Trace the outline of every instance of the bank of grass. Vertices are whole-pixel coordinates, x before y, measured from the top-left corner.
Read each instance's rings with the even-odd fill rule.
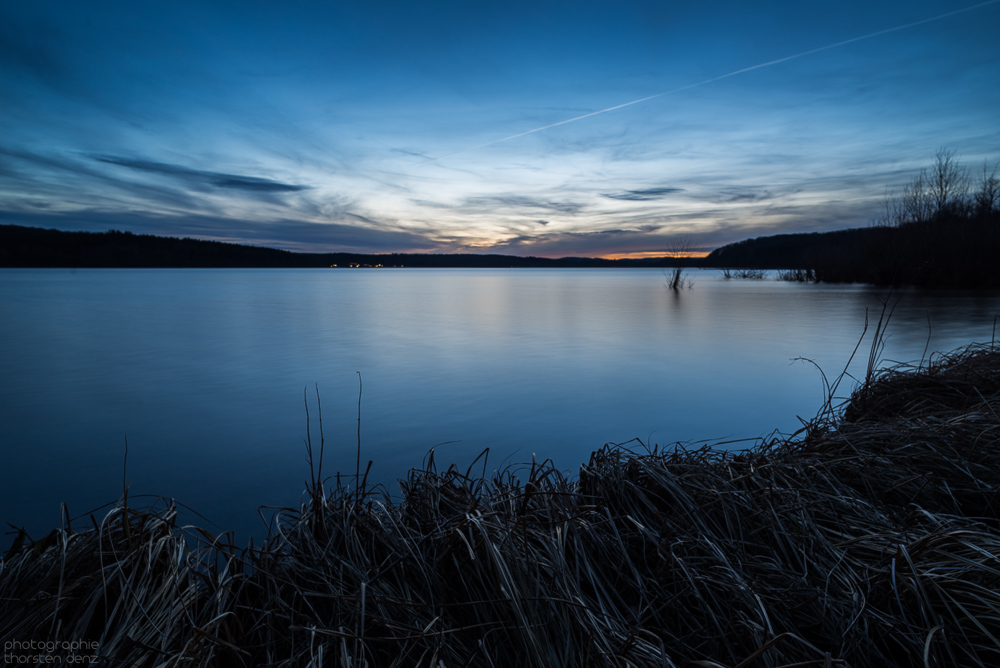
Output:
[[[1000,666],[1000,350],[973,346],[915,367],[897,366],[872,373],[842,408],[829,407],[795,436],[774,437],[743,453],[709,449],[648,448],[639,443],[603,447],[570,481],[548,461],[486,477],[466,471],[436,469],[432,460],[403,481],[400,500],[333,481],[310,486],[301,509],[281,512],[264,544],[237,549],[229,538],[178,525],[173,505],[140,509],[123,502],[89,526],[58,529],[39,541],[17,541],[0,564],[0,639],[20,643],[20,656],[98,657],[99,665],[155,666],[623,666]],[[58,641],[96,641],[96,650],[73,648]],[[24,649],[30,640],[49,642],[46,650]]]

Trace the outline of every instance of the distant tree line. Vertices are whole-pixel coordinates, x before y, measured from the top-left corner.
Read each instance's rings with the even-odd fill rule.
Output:
[[[4,224],[0,229],[0,266],[13,267],[241,267],[281,267],[316,266],[316,259],[281,250],[183,238],[161,237],[115,230],[100,233],[92,232],[69,232]]]
[[[696,266],[699,260],[694,258],[659,258],[614,260],[572,257],[558,259],[491,254],[422,254],[300,253],[268,248],[186,238],[165,237],[112,230],[107,232],[70,232],[13,225],[0,225],[0,267],[50,267],[213,268],[336,268],[449,267],[461,268],[556,267],[627,267]]]
[[[922,170],[898,193],[886,193],[882,210],[869,227],[814,234],[780,235],[747,240],[717,249],[706,260],[708,266],[800,270],[796,275],[823,282],[861,282],[882,285],[912,285],[924,287],[1000,288],[1000,181],[997,164],[985,163],[980,170],[972,172],[957,161],[953,151],[941,149],[931,166]]]

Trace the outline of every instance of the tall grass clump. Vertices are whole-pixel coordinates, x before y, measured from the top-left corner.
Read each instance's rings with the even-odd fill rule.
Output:
[[[65,526],[36,541],[21,536],[0,563],[0,636],[3,642],[59,639],[92,641],[101,665],[230,666],[646,666],[1000,666],[1000,350],[979,346],[932,358],[929,363],[873,369],[841,407],[826,407],[796,435],[768,437],[746,451],[652,446],[636,441],[602,447],[569,479],[549,460],[489,474],[485,458],[467,470],[437,468],[431,453],[421,469],[410,472],[395,497],[369,484],[361,467],[349,478],[312,476],[300,508],[280,511],[264,544],[236,549],[229,538],[178,525],[172,504],[137,511],[122,503],[86,528]]]

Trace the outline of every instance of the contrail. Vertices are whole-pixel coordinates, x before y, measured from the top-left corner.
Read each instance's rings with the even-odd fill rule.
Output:
[[[978,4],[941,14],[928,18],[896,26],[791,55],[736,70],[704,80],[595,111],[500,138],[413,163],[418,164],[436,161],[460,153],[471,151],[571,123],[687,90],[752,71],[768,67],[853,43],[932,22],[994,4],[1000,0],[988,0]]]

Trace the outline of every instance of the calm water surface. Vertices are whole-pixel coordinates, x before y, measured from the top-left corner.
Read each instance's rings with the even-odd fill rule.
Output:
[[[571,473],[601,444],[632,439],[658,443],[755,438],[777,430],[792,432],[817,411],[824,397],[820,372],[795,358],[812,358],[830,377],[839,374],[863,331],[866,309],[877,319],[884,292],[861,286],[817,286],[768,281],[726,281],[713,272],[692,272],[693,288],[673,294],[659,270],[7,270],[0,270],[0,521],[23,525],[36,537],[59,524],[59,502],[66,501],[73,516],[120,497],[126,437],[130,493],[174,497],[240,537],[263,534],[258,505],[297,505],[306,478],[304,389],[309,396],[314,440],[318,438],[316,386],[321,396],[328,473],[355,471],[359,377],[363,381],[361,435],[364,461],[373,460],[372,476],[390,489],[433,448],[438,463],[466,463],[489,447],[489,468],[547,457]],[[932,352],[991,338],[1000,303],[999,294],[907,291],[894,312],[884,357],[917,361],[929,341]]]

